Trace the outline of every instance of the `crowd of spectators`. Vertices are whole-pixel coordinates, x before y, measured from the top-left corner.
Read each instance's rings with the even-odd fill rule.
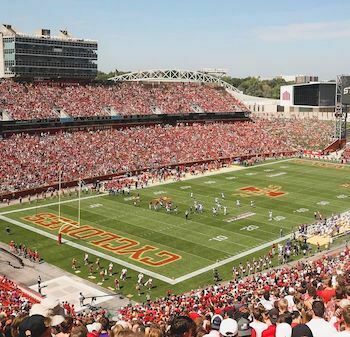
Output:
[[[148,115],[154,113],[163,113],[167,114],[186,113],[197,111],[214,112],[225,112],[248,111],[244,104],[220,87],[209,85],[189,83],[173,83],[151,84],[128,82],[116,84],[87,84],[52,82],[17,82],[10,80],[5,80],[0,83],[0,108],[8,112],[11,117],[16,120],[55,118],[60,118],[60,110],[70,117],[87,116],[101,116],[110,115],[110,110],[119,115]]]
[[[344,150],[343,154],[342,155],[342,162],[345,163],[349,163],[350,161],[350,145],[347,145]]]
[[[16,134],[0,141],[0,193],[22,190],[53,184],[58,181],[58,170],[62,169],[62,181],[70,181],[82,178],[86,178],[152,168],[157,168],[186,163],[244,156],[275,154],[283,152],[300,150],[306,147],[317,148],[323,148],[330,140],[324,129],[322,133],[315,128],[322,122],[314,121],[305,122],[300,120],[287,122],[279,120],[272,121],[266,120],[258,120],[254,122],[219,123],[201,124],[179,124],[175,126],[163,125],[135,127],[120,129],[33,134]],[[306,136],[299,137],[303,130]],[[326,123],[323,128],[328,128]]]
[[[285,122],[279,121],[259,120],[255,122],[220,123],[168,126],[136,127],[120,129],[92,131],[64,132],[37,135],[17,134],[0,142],[0,157],[4,159],[0,164],[0,178],[2,191],[22,190],[56,182],[58,169],[62,169],[64,181],[151,168],[156,168],[184,163],[256,154],[268,154],[299,150],[305,147],[323,147],[329,140],[326,133],[310,132],[309,127],[305,128],[307,138],[296,137],[294,132],[299,133],[307,124],[302,121]]]
[[[51,325],[47,324],[47,317],[42,316],[46,312],[50,315],[56,315],[56,309],[48,310],[31,309],[29,318],[26,316],[31,305],[28,299],[17,301],[20,296],[8,296],[17,286],[3,277],[0,284],[2,288],[0,309],[0,336],[24,337],[29,335],[23,332],[30,332],[32,337],[42,337],[46,331],[54,336],[95,337],[166,337],[233,337],[237,336],[270,337],[350,337],[350,250],[346,247],[336,254],[325,255],[315,260],[298,261],[294,266],[271,268],[246,277],[237,277],[227,284],[215,284],[202,289],[193,290],[186,294],[176,295],[169,291],[165,297],[152,301],[148,299],[144,304],[129,305],[119,310],[116,316],[112,317],[104,310],[76,313],[68,303],[63,303],[65,318],[57,320],[58,315],[50,317]],[[12,289],[6,288],[9,283]],[[34,314],[41,311],[42,315]],[[42,332],[38,327],[42,326]]]
[[[4,275],[0,275],[0,321],[2,317],[17,316],[20,312],[24,312],[28,311],[32,304],[40,302],[38,300],[23,290],[13,281],[9,279]]]

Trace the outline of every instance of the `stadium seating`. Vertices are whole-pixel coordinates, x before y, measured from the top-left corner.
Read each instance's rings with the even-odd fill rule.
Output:
[[[345,163],[349,163],[350,161],[350,146],[348,146],[350,145],[346,146],[342,155],[342,161]]]
[[[37,299],[27,292],[22,289],[13,281],[7,278],[6,276],[0,275],[0,312],[4,312],[7,315],[18,313],[24,310],[28,310],[32,304],[40,302]]]
[[[16,134],[0,142],[0,193],[18,191],[45,185],[49,185],[57,181],[58,168],[62,166],[64,182],[81,178],[85,178],[151,168],[156,168],[172,165],[234,157],[265,154],[271,154],[298,150],[306,148],[323,148],[329,141],[327,130],[331,128],[328,124],[316,121],[280,121],[258,120],[254,122],[220,123],[167,126],[135,127],[123,129],[69,132],[62,132],[51,134],[32,135],[28,134]],[[318,133],[319,127],[323,127],[324,133]]]
[[[66,302],[62,304],[67,316],[65,321],[59,327],[52,327],[52,334],[64,332],[75,336],[76,329],[80,330],[85,326],[85,335],[98,337],[107,336],[136,336],[143,337],[184,336],[171,333],[172,329],[194,329],[189,336],[200,337],[209,334],[213,336],[259,336],[292,337],[311,336],[315,337],[336,336],[338,331],[350,328],[350,276],[350,252],[346,246],[343,250],[312,260],[305,260],[294,265],[271,269],[243,278],[234,279],[228,284],[218,284],[200,289],[193,290],[186,294],[176,295],[169,290],[165,296],[154,301],[148,300],[142,304],[129,305],[120,309],[116,316],[109,320],[110,313],[104,309],[90,310],[85,313],[76,313],[73,307]],[[3,277],[0,280],[0,309],[3,311],[0,316],[0,334],[14,324],[13,319],[20,314],[27,312],[34,301],[28,301],[13,282]],[[312,334],[298,334],[299,331],[312,331]],[[323,324],[320,331],[318,324]],[[230,334],[223,333],[229,329]],[[343,336],[347,336],[344,331]]]
[[[12,119],[19,120],[58,118],[61,112],[70,117],[89,116],[103,116],[112,114],[123,115],[148,115],[155,113],[173,114],[177,113],[202,112],[226,112],[247,111],[246,107],[240,101],[229,94],[222,88],[207,85],[178,83],[149,84],[137,83],[125,83],[104,85],[100,84],[93,84],[87,85],[75,83],[45,82],[23,83],[6,80],[0,83],[0,110],[5,110]]]
[[[328,256],[312,261],[299,262],[293,267],[285,267],[274,269],[243,279],[233,281],[226,285],[213,285],[203,289],[193,290],[187,295],[172,295],[156,301],[124,308],[121,313],[124,320],[130,322],[135,319],[144,324],[151,323],[159,323],[175,314],[184,314],[193,317],[205,317],[209,314],[220,314],[224,316],[226,312],[232,314],[236,311],[240,311],[240,314],[252,312],[255,308],[265,312],[277,305],[282,315],[279,301],[287,300],[285,312],[301,311],[311,305],[314,300],[319,299],[323,300],[327,305],[326,318],[331,319],[334,314],[335,289],[339,289],[338,300],[347,298],[346,288],[349,284],[350,258],[349,251],[346,247],[339,255]],[[328,285],[333,289],[329,297],[326,290],[330,290]],[[246,306],[246,310],[242,311],[240,308]]]

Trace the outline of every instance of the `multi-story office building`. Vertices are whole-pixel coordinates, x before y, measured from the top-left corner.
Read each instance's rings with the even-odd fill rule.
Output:
[[[97,73],[97,50],[98,46],[97,41],[75,38],[71,37],[67,31],[61,29],[59,37],[51,36],[49,29],[40,29],[38,33],[34,35],[26,35],[18,32],[10,25],[4,24],[0,33],[0,78],[18,77],[25,78],[54,79],[94,79]]]

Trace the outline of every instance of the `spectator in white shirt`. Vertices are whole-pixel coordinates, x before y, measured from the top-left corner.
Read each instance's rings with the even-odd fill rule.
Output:
[[[324,318],[325,308],[323,301],[315,300],[312,305],[313,317],[307,324],[311,330],[314,336],[319,337],[329,337],[335,335],[337,331],[333,325],[325,320]]]

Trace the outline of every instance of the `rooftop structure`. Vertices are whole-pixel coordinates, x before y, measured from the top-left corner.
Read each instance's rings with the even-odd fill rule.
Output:
[[[98,45],[97,41],[77,38],[72,37],[67,30],[60,30],[60,36],[51,36],[51,30],[43,28],[37,31],[36,34],[31,35],[20,33],[12,26],[8,24],[3,24],[0,33],[0,78],[18,77],[23,78],[57,79],[57,78],[74,79],[94,79],[97,73],[97,51]]]

